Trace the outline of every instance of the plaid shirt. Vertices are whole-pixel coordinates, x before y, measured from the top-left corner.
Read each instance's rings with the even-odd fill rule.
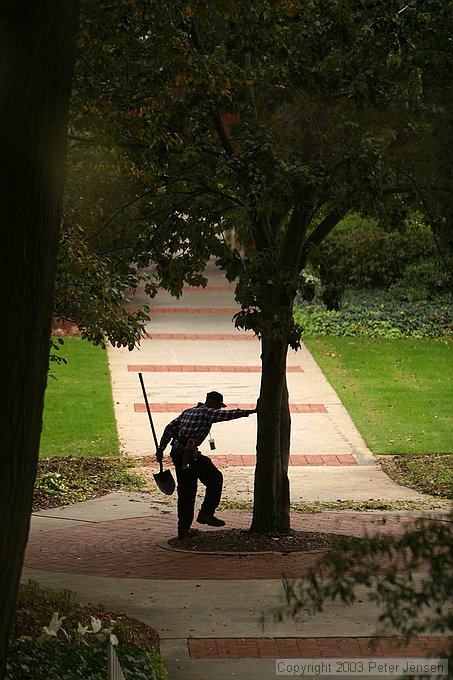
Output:
[[[159,446],[159,450],[164,451],[171,439],[172,441],[172,448],[179,450],[183,449],[188,438],[194,438],[198,446],[206,439],[213,423],[227,421],[249,416],[257,411],[240,409],[228,410],[223,410],[207,407],[204,403],[200,403],[196,406],[185,410],[176,418],[169,423],[164,430]]]

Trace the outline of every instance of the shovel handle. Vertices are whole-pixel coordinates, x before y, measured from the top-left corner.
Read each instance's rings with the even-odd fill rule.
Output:
[[[158,446],[158,442],[153,422],[148,400],[144,383],[142,374],[140,371],[138,374],[141,385],[145,403],[148,416],[155,445],[157,453]],[[160,471],[162,472],[163,468],[163,464],[160,460]]]

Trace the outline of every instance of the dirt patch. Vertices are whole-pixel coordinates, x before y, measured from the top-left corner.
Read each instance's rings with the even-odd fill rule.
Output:
[[[274,535],[253,533],[248,530],[236,529],[200,532],[184,540],[173,538],[168,541],[169,546],[182,550],[198,552],[241,553],[264,552],[277,552],[282,553],[301,552],[319,550],[331,550],[341,545],[345,540],[354,541],[361,540],[344,535],[312,532],[291,531],[288,535],[284,534]]]
[[[379,463],[384,471],[392,480],[401,485],[415,489],[424,494],[429,494],[433,497],[439,497],[453,500],[453,453],[425,453],[419,454],[415,453],[403,454],[398,455],[378,456]]]
[[[129,462],[115,457],[108,458],[100,457],[87,458],[81,457],[54,457],[38,461],[38,465],[33,498],[33,512],[62,506],[99,497],[116,490],[141,490],[145,482],[135,474]]]

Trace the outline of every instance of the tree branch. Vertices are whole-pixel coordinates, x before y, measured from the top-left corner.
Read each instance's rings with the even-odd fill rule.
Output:
[[[139,201],[146,196],[154,191],[154,188],[147,190],[127,203],[117,210],[111,216],[96,232],[88,237],[87,242],[95,238],[106,229],[111,222],[117,217],[125,211],[131,206]]]
[[[305,241],[302,249],[300,263],[301,265],[300,270],[305,266],[310,250],[315,246],[319,246],[322,242],[339,222],[344,218],[348,211],[346,210],[341,213],[333,212],[326,216],[318,225],[311,234]]]
[[[299,271],[306,235],[310,223],[308,207],[311,207],[308,198],[304,203],[302,195],[297,194],[294,204],[286,236],[285,241],[285,247],[282,256],[285,266],[289,266],[295,273]]]
[[[67,136],[68,141],[77,143],[72,146],[106,146],[104,142],[98,139],[90,139],[78,137],[71,134]],[[149,149],[150,145],[144,142],[119,142],[114,145],[120,148],[132,148]]]
[[[234,145],[233,145],[225,127],[220,113],[216,112],[212,116],[214,127],[216,132],[227,155],[231,157],[236,153]],[[198,25],[196,19],[192,17],[191,20],[192,32],[191,32],[193,43],[196,49],[200,51],[202,50],[202,43]]]
[[[235,156],[236,152],[234,145],[233,145],[224,125],[221,115],[218,112],[213,115],[213,121],[215,129],[218,135],[223,147],[226,154],[230,157]]]
[[[259,215],[254,219],[252,219],[252,223],[254,228],[254,234],[256,243],[258,250],[265,250],[272,247],[275,243],[275,239],[273,235],[269,219],[264,216]]]
[[[433,227],[437,221],[433,215],[418,184],[414,178],[409,174],[401,171],[412,183],[420,199],[426,213]],[[444,255],[442,251],[435,232],[433,228],[431,228],[431,232],[433,236],[439,254],[447,269],[451,268]]]

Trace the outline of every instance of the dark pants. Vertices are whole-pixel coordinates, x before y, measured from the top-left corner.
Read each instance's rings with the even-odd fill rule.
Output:
[[[194,511],[198,480],[206,487],[204,500],[199,511],[213,516],[220,501],[223,483],[223,476],[220,470],[215,466],[210,458],[199,453],[197,459],[190,464],[188,468],[182,471],[182,453],[172,450],[171,455],[175,468],[178,484],[177,488],[178,498],[177,508],[178,512],[178,531],[184,531],[190,529],[194,516]]]

